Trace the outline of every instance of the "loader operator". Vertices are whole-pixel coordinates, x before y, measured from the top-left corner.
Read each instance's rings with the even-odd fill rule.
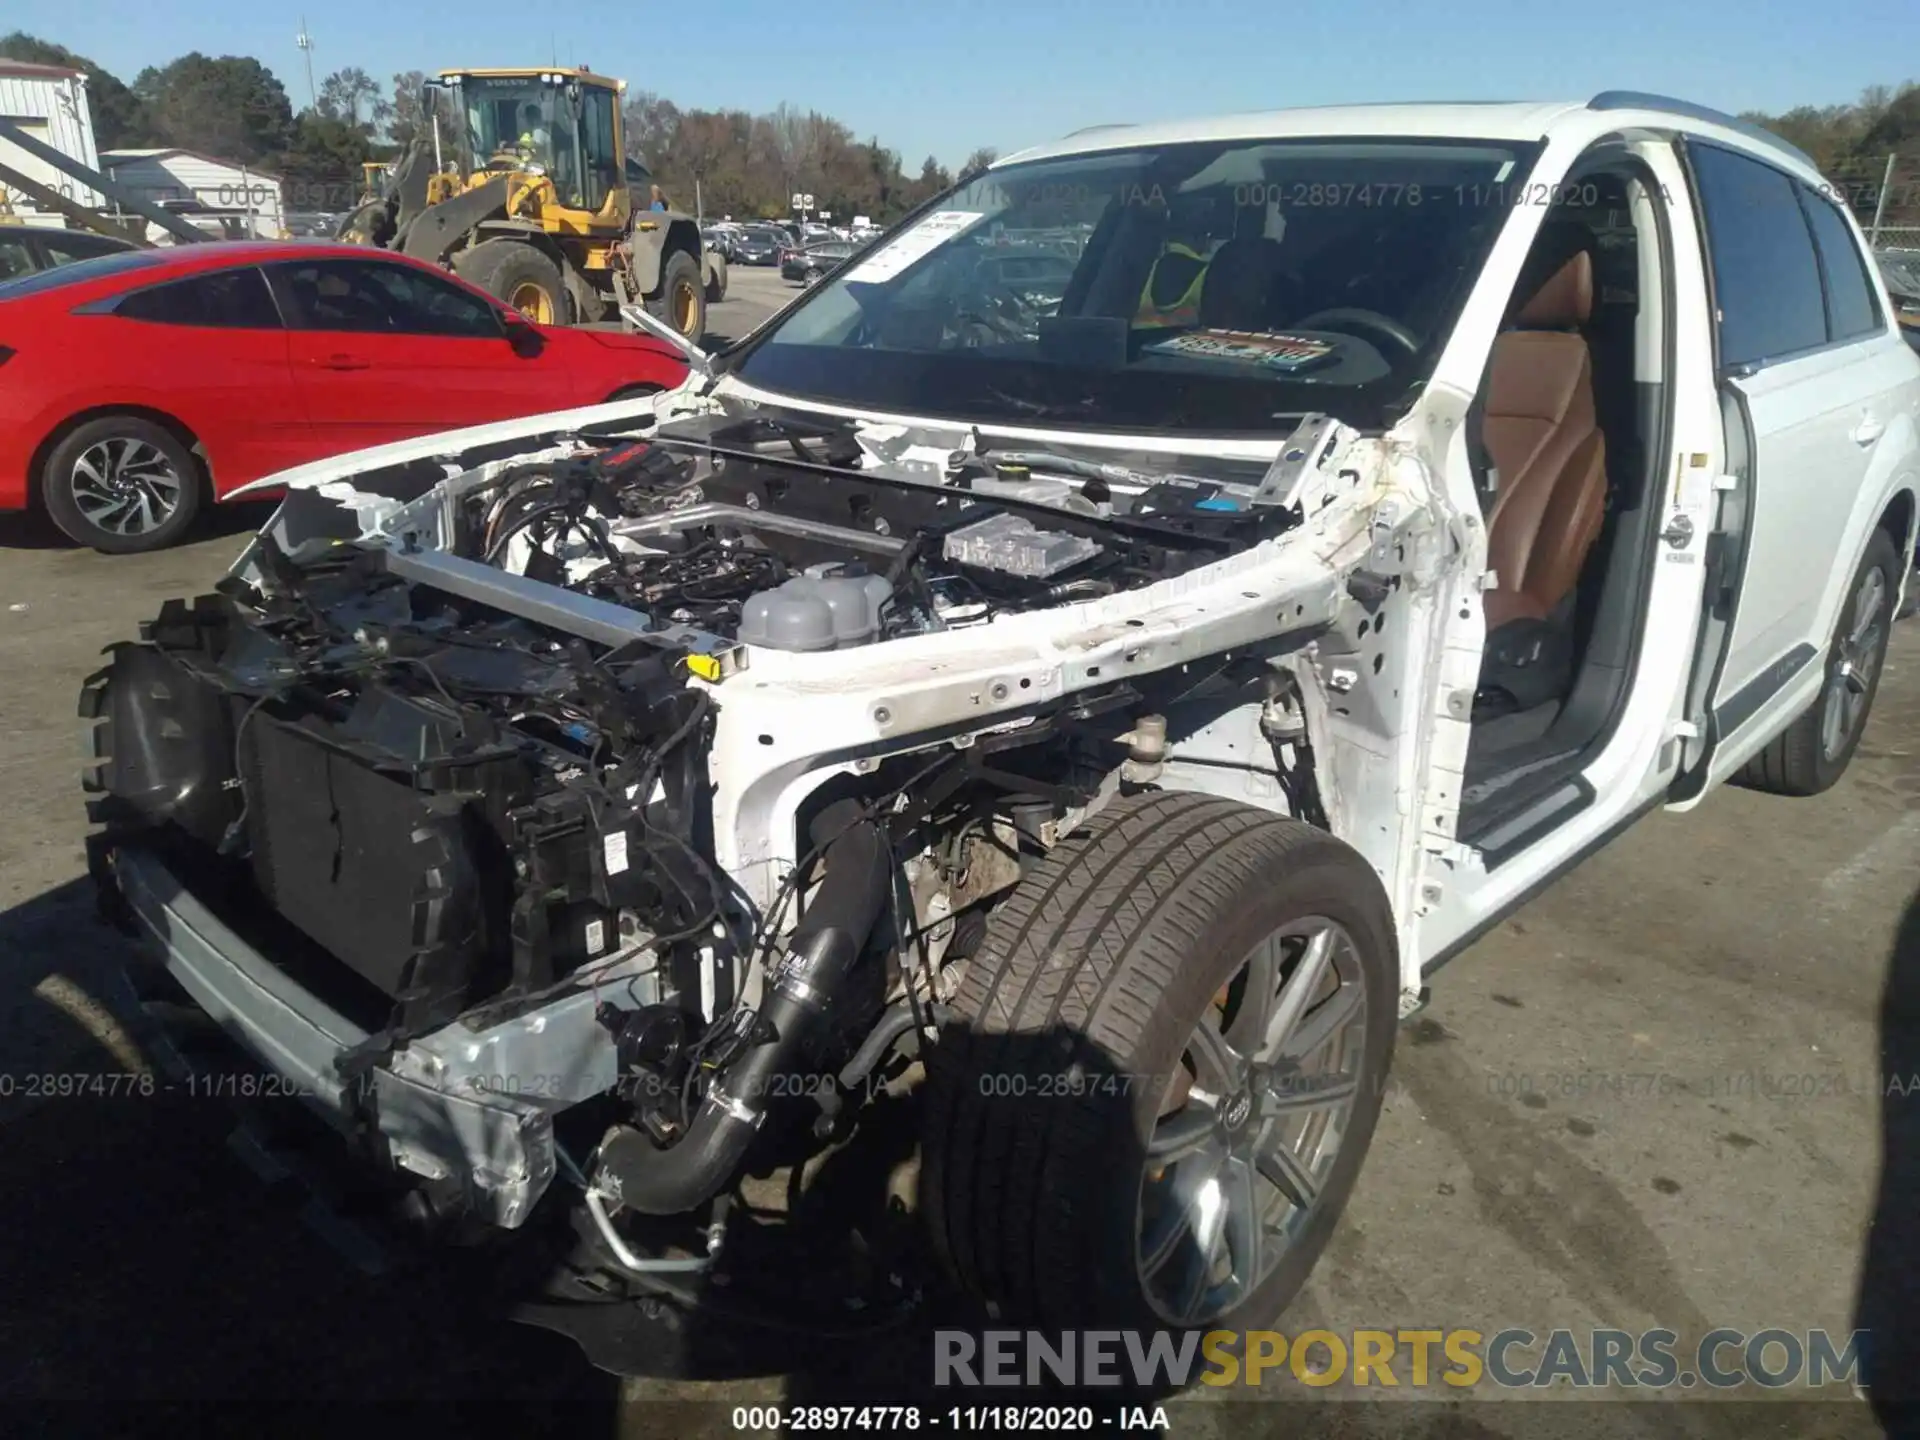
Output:
[[[520,159],[524,162],[533,162],[547,153],[549,139],[539,107],[531,101],[522,104],[520,111],[521,132],[515,148]]]

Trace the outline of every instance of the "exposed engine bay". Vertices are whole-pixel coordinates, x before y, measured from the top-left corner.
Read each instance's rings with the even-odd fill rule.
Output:
[[[448,551],[726,640],[789,652],[829,650],[978,624],[1004,614],[1108,595],[1163,580],[1289,529],[1298,515],[1262,492],[1263,466],[1234,480],[1131,471],[1123,466],[1018,450],[928,456],[843,428],[767,420],[685,422],[648,441],[507,469],[461,497]]]
[[[1275,806],[1325,825],[1300,686],[1283,661],[1350,604],[1317,557],[1298,563],[1297,591],[1274,591],[1275,541],[1310,523],[1322,549],[1377,540],[1338,503],[1352,431],[1312,418],[1273,463],[1133,464],[1025,449],[944,448],[884,427],[706,413],[635,435],[573,435],[528,453],[455,467],[410,500],[297,491],[214,594],[170,605],[89,684],[97,871],[127,891],[151,856],[257,952],[345,1017],[323,1059],[346,1112],[447,1209],[519,1226],[558,1169],[575,1176],[606,1241],[636,1267],[610,1214],[685,1216],[722,1196],[764,1120],[794,1098],[831,1135],[856,1089],[932,1036],[990,909],[1063,832],[1123,787],[1153,782],[1170,762],[1169,726],[1193,736],[1191,765],[1270,789]],[[1075,668],[1044,672],[1006,662],[1019,646],[1069,646]],[[418,1101],[480,1094],[481,1111],[450,1119]],[[1135,594],[1139,619],[1080,610]],[[1027,640],[1022,619],[1094,639]],[[980,713],[938,718],[958,685]],[[859,706],[857,726],[824,708]]]

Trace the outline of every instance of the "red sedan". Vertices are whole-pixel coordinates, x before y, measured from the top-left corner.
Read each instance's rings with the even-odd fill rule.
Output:
[[[404,257],[342,245],[263,242],[131,251],[83,261],[0,283],[0,510],[25,508],[37,495],[58,527],[78,542],[106,552],[151,551],[179,540],[205,502],[294,465],[385,442],[491,421],[594,404],[676,386],[686,375],[683,357],[653,337],[538,326],[442,270]]]

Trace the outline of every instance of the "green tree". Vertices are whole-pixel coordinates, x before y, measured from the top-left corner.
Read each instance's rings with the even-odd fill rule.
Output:
[[[1920,224],[1920,86],[1909,81],[1897,87],[1875,86],[1865,89],[1853,104],[1822,107],[1799,106],[1777,115],[1751,113],[1742,117],[1770,129],[1809,155],[1824,175],[1846,195],[1860,221],[1870,223],[1877,213],[1884,224],[1903,227]]]
[[[371,136],[377,127],[390,119],[392,108],[378,85],[366,71],[358,67],[348,67],[328,75],[320,84],[316,106],[323,118],[343,122]]]
[[[374,158],[371,140],[360,126],[304,109],[294,123],[290,141],[278,164],[286,202],[290,210],[338,213],[353,207],[364,186],[363,162]]]
[[[970,177],[989,168],[998,157],[998,151],[990,147],[982,147],[973,151],[962,164],[959,171],[961,177]]]
[[[252,165],[279,159],[293,136],[293,112],[284,88],[272,72],[251,57],[210,57],[194,51],[158,69],[148,68],[138,76],[132,88],[149,115],[154,138],[161,143],[198,150],[230,162]]]
[[[150,138],[149,126],[140,101],[128,86],[90,60],[56,44],[17,31],[0,38],[0,57],[26,63],[62,66],[82,71],[86,75],[89,108],[99,149],[106,150],[138,145]]]
[[[428,125],[430,113],[423,102],[429,77],[426,72],[415,70],[397,73],[392,78],[392,92],[385,111],[388,141],[403,152],[419,135],[431,142],[432,136]],[[432,103],[439,116],[443,152],[450,156],[456,148],[461,126],[446,91],[435,89],[432,93]]]
[[[631,93],[623,109],[625,132],[625,147],[628,155],[640,160],[658,173],[670,152],[681,121],[681,112],[673,102],[650,92]]]
[[[930,155],[924,161],[919,177],[910,186],[909,207],[923,203],[953,185],[953,176]]]

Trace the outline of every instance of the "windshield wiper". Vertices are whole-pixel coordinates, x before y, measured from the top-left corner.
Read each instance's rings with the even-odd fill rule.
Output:
[[[1022,449],[980,451],[977,458],[990,465],[1016,465],[1038,470],[1042,469],[1080,477],[1149,488],[1162,483],[1184,481],[1212,484],[1219,482],[1173,470],[1145,470],[1115,462],[1095,460],[1046,450]]]

